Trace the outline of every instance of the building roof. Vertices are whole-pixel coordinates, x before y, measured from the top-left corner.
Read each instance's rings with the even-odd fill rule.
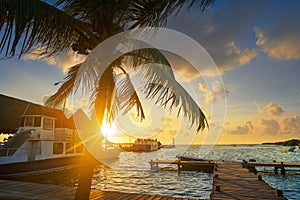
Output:
[[[57,109],[48,107],[22,100],[7,96],[0,94],[0,133],[15,133],[15,132],[19,126],[20,120],[20,116],[25,115],[41,115],[56,118],[56,127],[75,128],[74,121],[71,119],[66,118],[62,110]]]

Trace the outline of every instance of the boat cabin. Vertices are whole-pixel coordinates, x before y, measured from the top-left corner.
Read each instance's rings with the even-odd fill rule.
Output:
[[[16,134],[12,138],[7,149],[6,156],[17,158],[23,161],[30,161],[48,159],[73,156],[78,156],[83,155],[84,149],[76,129],[64,128],[63,125],[56,125],[56,118],[40,115],[21,115],[20,125],[18,129]]]

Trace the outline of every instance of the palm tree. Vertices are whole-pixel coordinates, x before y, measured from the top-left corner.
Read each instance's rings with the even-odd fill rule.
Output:
[[[169,16],[178,13],[182,10],[198,9],[203,10],[212,4],[214,0],[109,0],[51,0],[47,1],[33,0],[0,0],[0,54],[3,58],[20,57],[24,54],[31,52],[35,49],[39,49],[41,56],[51,57],[71,50],[80,54],[88,55],[96,46],[106,39],[125,30],[146,26],[160,27],[165,25]],[[102,123],[105,113],[108,120],[113,120],[115,113],[122,109],[127,111],[136,106],[138,115],[141,119],[145,118],[141,101],[126,71],[121,64],[131,59],[131,67],[149,63],[159,63],[158,65],[149,67],[144,72],[145,81],[149,81],[151,77],[155,77],[158,84],[149,83],[144,91],[146,98],[157,98],[156,103],[165,106],[170,104],[170,108],[176,107],[190,119],[192,124],[197,124],[198,130],[205,128],[207,124],[205,116],[201,110],[190,96],[176,81],[169,62],[159,50],[149,48],[130,52],[123,55],[110,64],[99,78],[96,71],[90,70],[86,77],[84,86],[92,93],[92,104],[95,108],[98,122]],[[66,98],[77,91],[79,85],[75,80],[79,75],[82,64],[77,64],[69,69],[68,73],[57,92],[48,99],[47,104],[51,106],[56,106],[65,102]],[[96,164],[95,160],[86,150],[85,159],[76,193],[76,199],[88,199],[89,195],[93,170]],[[116,86],[116,69],[122,72],[117,75],[121,84]],[[116,106],[112,105],[117,102],[122,102]]]

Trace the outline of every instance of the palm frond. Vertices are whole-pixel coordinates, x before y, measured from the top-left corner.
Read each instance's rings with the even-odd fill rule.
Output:
[[[101,76],[97,85],[93,90],[91,97],[91,104],[94,108],[94,110],[93,111],[98,120],[98,123],[101,124],[105,114],[106,112],[106,121],[110,123],[114,118],[116,112],[117,106],[114,106],[116,93],[116,88],[113,69],[112,67],[108,67],[104,72],[102,76]]]
[[[56,93],[49,97],[47,101],[46,100],[46,105],[50,106],[55,107],[59,105],[65,101],[70,95],[75,94],[78,90],[80,87],[82,94],[82,95],[87,94],[93,89],[98,81],[98,72],[97,68],[89,67],[82,68],[82,63],[72,66],[70,68],[66,76],[62,82],[62,84]]]
[[[199,9],[203,11],[210,5],[214,3],[214,0],[137,0],[139,1],[134,1],[131,5],[128,10],[127,18],[134,22],[130,28],[143,27],[150,26],[154,27],[158,27],[165,26],[167,21],[168,17],[174,13],[178,14],[180,10],[184,7],[188,10],[194,8]]]
[[[75,92],[78,87],[77,85],[76,87],[76,78],[81,65],[82,64],[77,64],[69,69],[67,76],[64,78],[64,82],[63,83],[56,93],[51,96],[47,99],[46,104],[48,106],[55,107],[65,102],[68,96]]]
[[[97,45],[97,39],[85,24],[75,19],[57,8],[39,0],[0,0],[0,16],[1,20],[0,27],[1,34],[0,47],[0,53],[4,53],[7,58],[15,55],[15,53],[19,53],[19,57],[24,53],[31,51],[33,47],[44,47],[45,49],[44,55],[53,55],[62,51],[70,49],[72,43],[76,42],[79,36],[86,38],[90,42],[95,42]]]
[[[169,106],[170,111],[175,107],[178,108],[177,116],[182,112],[184,116],[190,121],[192,125],[195,124],[197,125],[197,131],[204,129],[208,125],[207,120],[204,114],[197,104],[184,88],[178,83],[172,75],[168,74],[160,64],[149,64],[144,66],[140,68],[142,76],[142,82],[146,84],[144,91],[146,98],[152,99],[156,99],[155,103],[165,107]]]
[[[129,112],[135,105],[136,107],[137,113],[137,117],[140,117],[141,120],[145,119],[145,116],[141,102],[134,86],[132,83],[128,73],[122,68],[123,74],[118,75],[119,80],[117,82],[117,97],[119,104],[119,108],[120,110],[124,110],[123,114],[125,114]]]

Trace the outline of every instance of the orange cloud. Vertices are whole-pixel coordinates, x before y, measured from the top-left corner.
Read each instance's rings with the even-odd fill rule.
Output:
[[[278,124],[277,120],[273,119],[261,119],[260,123],[261,125],[264,129],[264,133],[267,134],[273,135],[277,134],[280,128],[279,123]]]
[[[271,102],[272,103],[270,103],[264,107],[266,111],[269,116],[273,117],[281,115],[284,111],[280,106],[276,105]]]
[[[221,82],[217,81],[215,81],[212,85],[211,90],[209,90],[208,86],[205,84],[199,84],[199,90],[203,92],[204,92],[205,100],[205,101],[207,104],[212,103],[216,103],[218,100],[223,99],[230,93],[228,85],[225,84]]]
[[[47,64],[52,65],[57,65],[65,74],[68,70],[70,66],[71,67],[75,65],[84,61],[86,57],[87,56],[76,54],[76,53],[72,51],[64,52],[60,53],[58,56],[52,57],[43,57],[39,55],[43,52],[45,51],[41,48],[36,48],[30,53],[25,55],[22,59],[27,60],[42,60],[46,62]]]
[[[300,115],[297,115],[293,116],[289,116],[282,119],[282,125],[284,133],[291,134],[295,133],[299,133],[300,131]]]
[[[254,29],[257,38],[256,45],[260,47],[270,58],[274,58],[276,60],[284,60],[299,59],[300,57],[299,35],[299,30],[298,33],[284,32],[284,28],[281,30],[277,32],[273,30],[265,30],[261,28],[256,28]]]
[[[248,121],[244,124],[246,125],[239,126],[235,126],[237,127],[233,130],[230,130],[229,133],[235,135],[244,135],[250,133],[251,129],[252,131],[254,127],[253,126],[251,121]]]

